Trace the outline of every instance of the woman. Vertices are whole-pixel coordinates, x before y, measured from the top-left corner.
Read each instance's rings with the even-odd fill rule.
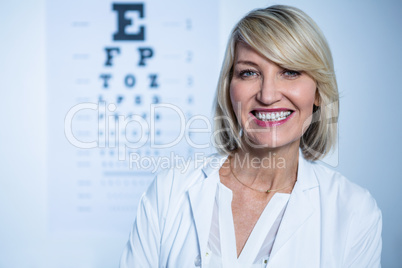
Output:
[[[367,191],[352,183],[339,174],[314,162],[326,155],[335,144],[338,109],[338,92],[330,50],[324,36],[312,19],[300,10],[289,6],[272,6],[268,8],[253,11],[243,18],[233,29],[228,45],[218,85],[215,109],[215,135],[220,156],[216,155],[206,159],[201,167],[194,166],[189,170],[182,171],[175,169],[159,174],[141,200],[135,224],[121,260],[121,267],[347,267],[380,267],[382,218],[375,201]]]

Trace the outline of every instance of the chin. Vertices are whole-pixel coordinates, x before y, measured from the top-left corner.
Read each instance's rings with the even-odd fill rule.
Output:
[[[262,137],[258,137],[246,136],[245,139],[245,143],[252,149],[257,149],[255,150],[267,148],[268,149],[273,149],[283,147],[289,145],[289,146],[295,143],[295,142],[299,142],[300,138],[296,139],[291,139],[293,138],[286,139],[274,137],[266,137],[268,136]]]
[[[284,145],[283,143],[279,141],[267,140],[260,140],[250,139],[245,142],[253,149],[261,149],[263,148],[272,149],[283,146]]]

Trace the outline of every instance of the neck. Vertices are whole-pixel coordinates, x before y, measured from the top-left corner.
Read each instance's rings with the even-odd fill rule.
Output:
[[[238,178],[242,180],[242,182],[256,189],[276,189],[284,187],[291,184],[295,181],[297,173],[299,154],[299,142],[295,142],[287,146],[274,148],[255,149],[247,147],[242,150],[237,150],[232,156],[232,167]]]

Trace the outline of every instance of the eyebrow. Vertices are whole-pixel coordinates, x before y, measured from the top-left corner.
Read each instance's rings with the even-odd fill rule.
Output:
[[[235,64],[241,64],[250,65],[255,67],[259,67],[257,66],[259,65],[251,61],[241,60],[240,61],[236,61]]]

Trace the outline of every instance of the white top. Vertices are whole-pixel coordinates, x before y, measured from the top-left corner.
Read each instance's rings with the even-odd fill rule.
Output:
[[[268,262],[272,247],[290,196],[290,194],[282,193],[275,193],[265,208],[253,229],[238,259],[237,256],[236,243],[231,204],[233,195],[231,190],[221,183],[218,183],[217,187],[207,250],[207,254],[209,257],[209,267],[266,267]]]

